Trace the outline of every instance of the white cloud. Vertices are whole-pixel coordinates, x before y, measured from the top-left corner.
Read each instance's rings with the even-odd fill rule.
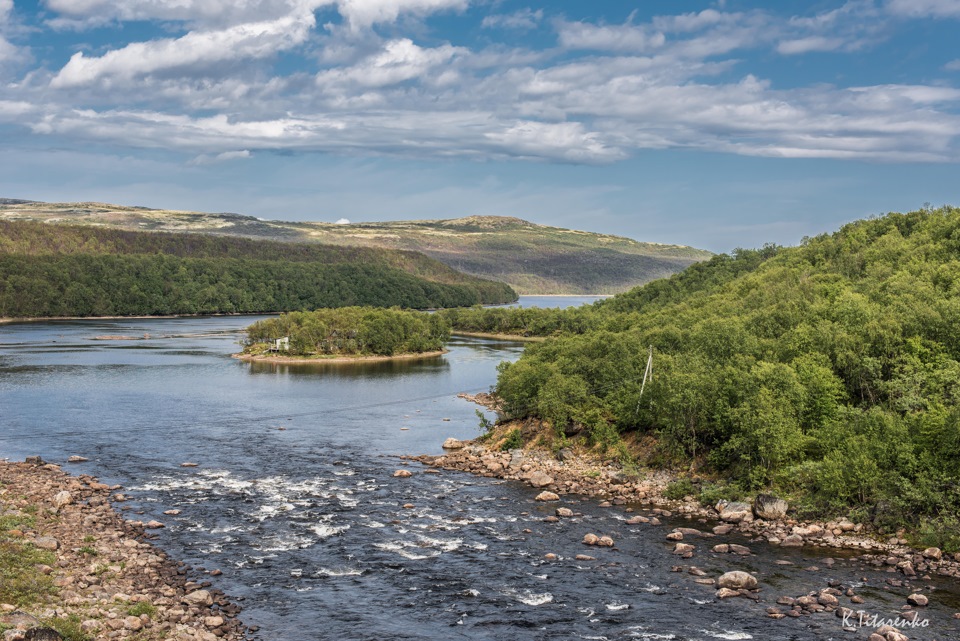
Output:
[[[958,58],[949,62],[945,64],[943,68],[948,71],[960,71],[960,58]]]
[[[530,30],[535,29],[543,18],[543,10],[539,9],[535,11],[529,8],[525,8],[510,14],[492,14],[484,17],[481,23],[482,28],[497,28],[521,30]]]
[[[465,10],[468,5],[468,0],[338,0],[340,14],[345,18],[352,29],[357,30],[370,27],[376,24],[394,22],[402,14],[421,16],[440,11],[451,10]]]
[[[51,87],[58,88],[90,84],[102,79],[129,80],[136,77],[170,69],[204,66],[221,61],[265,57],[293,47],[303,42],[314,25],[313,13],[287,16],[271,22],[246,23],[218,31],[194,31],[176,39],[165,39],[132,43],[122,48],[111,51],[100,57],[89,57],[77,52],[51,81]]]
[[[326,87],[349,84],[365,87],[381,87],[400,83],[422,77],[429,71],[450,61],[454,56],[464,53],[466,50],[448,45],[432,48],[421,48],[408,39],[400,39],[387,42],[383,50],[351,67],[330,70],[319,73],[316,79],[319,86]]]
[[[203,154],[197,156],[191,160],[188,164],[198,166],[216,164],[232,160],[245,159],[251,158],[253,154],[248,150],[241,150],[237,151],[226,151],[215,155]]]
[[[777,48],[778,52],[785,55],[801,54],[811,52],[823,52],[834,51],[843,47],[845,41],[840,38],[830,38],[822,36],[809,36],[791,40],[784,40],[778,43]]]
[[[336,220],[334,224],[341,225],[346,225],[350,224],[350,220],[346,218],[341,218],[337,220]]]
[[[895,14],[910,17],[935,17],[960,18],[960,1],[956,0],[888,0],[886,4],[888,10]]]
[[[561,21],[556,24],[560,46],[570,49],[582,49],[608,51],[627,51],[639,53],[650,52],[662,46],[667,41],[663,33],[646,27],[629,24],[619,25],[599,25],[583,22],[571,22]]]

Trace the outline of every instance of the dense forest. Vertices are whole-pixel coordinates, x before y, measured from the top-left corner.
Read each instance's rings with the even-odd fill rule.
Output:
[[[409,252],[258,241],[238,238],[165,233],[134,232],[88,227],[55,226],[37,223],[0,221],[0,317],[241,313],[300,310],[349,305],[394,306],[409,308],[427,308],[513,301],[517,296],[508,286],[460,274],[428,257]]]
[[[256,322],[247,329],[248,339],[247,353],[262,353],[270,341],[283,337],[289,337],[288,355],[367,355],[390,356],[398,354],[427,352],[441,350],[450,337],[449,324],[439,315],[395,309],[375,309],[367,307],[345,307],[336,309],[323,309],[311,312],[294,312]]]
[[[560,438],[580,430],[594,443],[620,447],[624,433],[653,436],[658,444],[653,460],[678,462],[728,483],[730,492],[774,488],[812,512],[847,513],[891,529],[921,519],[927,542],[958,549],[960,538],[960,332],[960,209],[945,207],[854,222],[835,233],[807,239],[798,247],[739,251],[693,266],[680,274],[578,310],[535,314],[522,310],[467,310],[446,315],[456,329],[537,332],[555,337],[528,347],[517,363],[501,365],[497,388],[510,415],[540,417],[554,426]],[[650,346],[653,350],[653,377],[639,396]]]

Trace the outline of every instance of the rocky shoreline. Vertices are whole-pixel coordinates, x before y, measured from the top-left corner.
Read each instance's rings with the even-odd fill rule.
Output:
[[[597,499],[601,507],[623,510],[626,524],[660,526],[663,520],[679,518],[696,522],[696,527],[675,527],[663,533],[681,563],[707,551],[714,554],[751,555],[747,546],[724,542],[723,537],[734,534],[757,544],[789,548],[813,547],[849,551],[863,563],[889,573],[886,585],[912,591],[903,606],[902,627],[908,627],[927,603],[924,582],[936,576],[960,579],[960,554],[949,555],[936,548],[914,549],[901,537],[882,539],[868,528],[845,519],[826,522],[800,521],[789,516],[787,503],[774,497],[760,495],[751,503],[720,503],[712,508],[701,505],[690,495],[678,501],[667,499],[663,493],[676,476],[662,470],[638,476],[626,474],[616,465],[605,462],[587,452],[560,451],[556,457],[551,451],[527,445],[525,449],[498,450],[496,437],[487,442],[446,440],[443,455],[407,457],[429,467],[466,472],[480,476],[521,481],[541,491],[535,499],[547,503],[569,494]],[[850,587],[825,585],[807,594],[775,597],[777,605],[766,609],[767,616],[776,619],[831,612],[842,619],[844,627],[852,630],[866,614],[857,607],[865,601]],[[725,576],[712,578],[695,566],[676,566],[672,571],[693,573],[696,582],[717,586],[716,598],[743,597],[759,600],[754,576],[740,584]],[[870,641],[903,641],[909,638],[900,630],[889,626],[879,627]],[[590,533],[582,541],[587,546],[614,546],[612,538]],[[561,507],[545,520],[554,522],[570,516],[570,509]],[[527,433],[531,426],[520,426]]]
[[[26,462],[0,462],[0,516],[20,525],[0,534],[0,540],[20,549],[48,551],[53,562],[35,567],[40,583],[46,582],[52,593],[29,603],[0,603],[0,627],[5,641],[64,638],[52,629],[66,623],[78,638],[197,641],[237,640],[246,639],[247,630],[237,617],[241,609],[207,581],[190,581],[191,570],[145,541],[146,530],[163,527],[162,523],[125,520],[111,505],[111,501],[123,500],[119,486],[109,486],[88,475],[70,476],[57,465],[43,462],[39,457],[28,457]]]
[[[230,355],[236,359],[249,362],[279,364],[342,364],[423,359],[437,357],[449,352],[445,349],[426,352],[406,353],[389,356],[363,355],[299,357],[295,356],[253,354],[240,353]]]

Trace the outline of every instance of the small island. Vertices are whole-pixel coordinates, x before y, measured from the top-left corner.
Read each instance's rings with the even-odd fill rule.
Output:
[[[450,339],[450,324],[440,315],[395,308],[345,307],[307,312],[292,312],[256,322],[248,327],[243,351],[233,357],[248,361],[283,363],[351,363],[361,361],[425,358],[445,354],[444,344]]]

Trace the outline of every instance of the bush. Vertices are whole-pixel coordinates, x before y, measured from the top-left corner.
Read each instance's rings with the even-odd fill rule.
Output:
[[[503,442],[500,447],[500,451],[506,451],[514,449],[519,449],[523,447],[524,442],[519,428],[514,428],[509,430]]]
[[[679,500],[689,495],[696,495],[697,491],[692,481],[687,478],[682,478],[668,484],[663,493],[664,497],[671,500]]]

